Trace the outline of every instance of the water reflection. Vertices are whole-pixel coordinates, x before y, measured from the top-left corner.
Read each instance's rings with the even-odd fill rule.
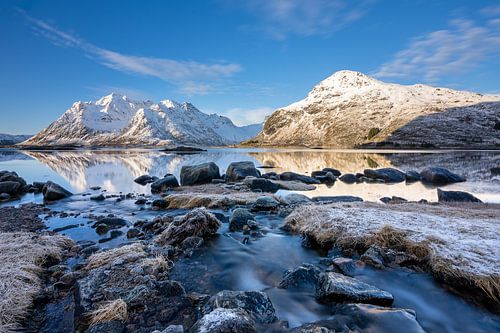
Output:
[[[251,160],[257,165],[273,166],[274,168],[265,170],[278,172],[289,171],[307,173],[327,167],[337,168],[343,172],[361,172],[366,168],[394,167],[404,170],[414,169],[419,170],[426,166],[433,165],[442,166],[467,177],[468,182],[447,186],[448,189],[465,190],[473,193],[483,200],[490,202],[500,202],[500,176],[492,173],[491,169],[500,166],[500,152],[491,151],[431,152],[413,152],[306,150],[250,149],[210,149],[205,153],[189,155],[179,155],[161,152],[156,150],[108,150],[56,151],[20,151],[6,150],[0,151],[0,169],[15,170],[29,181],[53,179],[62,183],[76,192],[82,192],[93,186],[100,186],[110,192],[131,192],[148,193],[149,189],[134,183],[133,179],[143,174],[155,175],[160,177],[167,173],[173,173],[178,177],[182,166],[212,161],[218,164],[222,173],[230,162],[242,160]],[[360,184],[348,185],[337,181],[332,187],[321,185],[314,191],[305,193],[310,196],[323,195],[358,195],[368,200],[377,201],[381,196],[396,195],[412,200],[426,199],[436,200],[436,190],[419,182],[412,184]]]

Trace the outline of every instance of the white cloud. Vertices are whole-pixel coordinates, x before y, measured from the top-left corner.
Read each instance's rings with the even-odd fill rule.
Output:
[[[244,1],[240,5],[254,15],[261,21],[261,29],[277,39],[284,39],[291,35],[309,36],[314,35],[326,35],[339,30],[345,26],[365,16],[371,7],[375,0],[263,0],[254,0],[250,1]]]
[[[481,25],[473,21],[464,19],[451,20],[447,29],[434,31],[414,39],[407,48],[396,53],[391,61],[384,64],[373,74],[377,77],[384,78],[409,79],[414,78],[428,82],[436,82],[445,75],[465,73],[475,68],[491,58],[496,57],[500,54],[500,25],[497,17],[486,21]]]
[[[237,108],[229,109],[221,114],[230,118],[236,125],[241,126],[259,123],[263,122],[267,116],[269,116],[275,110],[269,107],[259,107],[261,108],[245,109],[241,108]]]
[[[88,56],[95,59],[103,65],[122,72],[156,77],[162,80],[177,86],[181,92],[189,94],[204,94],[211,90],[211,83],[229,77],[242,70],[242,68],[239,64],[229,63],[224,63],[206,64],[193,61],[182,61],[170,59],[129,55],[101,48],[73,35],[60,30],[49,24],[41,20],[35,19],[23,13],[23,14],[32,25],[34,32],[50,40],[55,45],[80,49]]]

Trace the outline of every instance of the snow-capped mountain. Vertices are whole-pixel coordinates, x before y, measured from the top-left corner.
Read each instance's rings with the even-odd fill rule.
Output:
[[[344,70],[335,73],[315,86],[305,99],[275,111],[265,122],[263,130],[254,138],[246,142],[251,145],[306,146],[322,146],[347,148],[363,146],[412,147],[500,147],[500,97],[444,88],[437,88],[420,84],[408,86],[381,82],[362,73]]]
[[[234,144],[248,139],[256,135],[262,128],[261,124],[239,127],[235,126],[229,118],[213,114],[209,115],[200,111],[190,103],[179,103],[169,100],[164,100],[158,103],[148,101],[138,102],[116,93],[112,93],[94,102],[76,102],[58,119],[46,128],[22,144],[27,145],[99,145],[103,146],[118,145],[168,145],[185,144],[211,146]]]
[[[20,135],[4,134],[0,133],[0,146],[3,145],[13,145],[24,141],[31,137],[31,135]]]

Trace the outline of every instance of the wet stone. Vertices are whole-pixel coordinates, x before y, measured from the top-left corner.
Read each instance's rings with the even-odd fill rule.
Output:
[[[255,323],[247,312],[241,309],[228,309],[218,308],[205,315],[199,320],[198,320],[190,331],[194,333],[231,333],[235,332],[242,333],[256,333]]]
[[[233,211],[233,212],[229,222],[229,227],[230,231],[239,231],[243,230],[244,227],[248,225],[248,221],[254,220],[255,216],[247,209],[242,208],[238,208]]]
[[[285,271],[282,281],[279,283],[278,288],[286,289],[290,288],[294,288],[306,286],[314,286],[317,284],[319,276],[322,272],[319,268],[311,264],[305,263],[293,269]]]

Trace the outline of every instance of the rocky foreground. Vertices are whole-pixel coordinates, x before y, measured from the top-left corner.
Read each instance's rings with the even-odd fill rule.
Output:
[[[150,186],[152,195],[108,194],[96,188],[81,194],[73,194],[53,182],[28,184],[14,172],[0,171],[0,196],[3,201],[15,200],[27,192],[38,192],[43,196],[45,204],[0,208],[0,257],[5,264],[0,273],[0,288],[3,296],[0,302],[0,333],[18,330],[45,332],[307,332],[362,332],[367,331],[424,332],[413,310],[390,307],[396,299],[391,293],[356,278],[354,272],[366,265],[381,270],[402,268],[428,272],[466,298],[494,311],[499,308],[498,235],[499,206],[482,203],[469,193],[439,190],[439,203],[417,202],[409,203],[403,198],[383,198],[384,205],[364,202],[361,198],[349,196],[309,198],[299,193],[277,194],[279,190],[307,191],[317,186],[337,182],[423,182],[434,185],[465,181],[463,177],[438,167],[406,172],[391,168],[367,169],[361,174],[343,174],[331,168],[315,171],[309,176],[290,172],[262,174],[251,162],[234,162],[222,176],[216,164],[210,163],[182,167],[180,179],[168,174],[161,178],[144,175],[135,179],[136,183]],[[303,236],[303,246],[326,251],[334,247],[341,251],[341,255],[328,255],[318,264],[305,263],[284,272],[278,288],[289,290],[309,290],[318,302],[331,306],[331,318],[292,328],[278,317],[272,302],[265,291],[223,290],[212,295],[186,291],[185,284],[203,282],[201,277],[193,276],[177,281],[170,278],[174,266],[205,248],[226,222],[230,231],[240,235],[243,245],[267,235],[258,221],[261,216],[285,216],[284,229]],[[51,203],[59,202],[86,201],[98,203],[133,201],[138,210],[156,212],[156,217],[131,223],[119,216],[86,212],[68,212],[50,208]],[[81,215],[86,215],[88,223],[101,237],[98,242],[84,240],[73,241],[53,231],[43,231],[43,219]],[[121,237],[127,239],[118,245],[107,247],[108,243]],[[63,226],[59,231],[83,227],[77,224]],[[226,215],[213,210],[223,210]]]

